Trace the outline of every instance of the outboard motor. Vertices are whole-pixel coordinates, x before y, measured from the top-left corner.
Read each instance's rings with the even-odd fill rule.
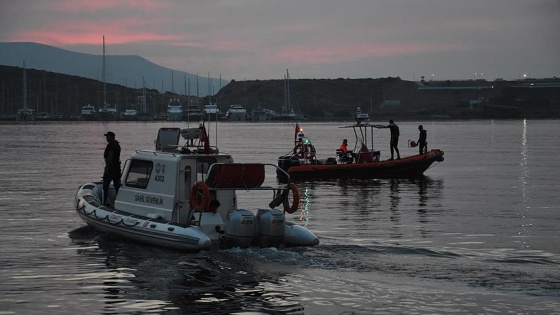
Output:
[[[257,223],[256,236],[256,242],[259,247],[277,247],[284,241],[285,231],[285,217],[283,211],[276,209],[259,209],[256,218]]]
[[[298,166],[301,164],[299,160],[296,156],[292,155],[287,155],[285,156],[280,156],[278,159],[278,167],[283,170],[287,173],[289,168],[292,166]],[[280,177],[285,177],[285,174],[278,170],[277,171],[277,176]]]
[[[223,241],[222,245],[226,248],[237,247],[245,248],[250,246],[253,241],[255,226],[255,216],[251,211],[243,209],[231,209],[227,215],[227,222],[225,226],[225,231],[222,239]]]

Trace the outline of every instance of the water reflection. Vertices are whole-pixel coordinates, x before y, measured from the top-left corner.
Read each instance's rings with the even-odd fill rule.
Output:
[[[423,177],[411,179],[386,179],[364,180],[341,180],[337,181],[342,196],[351,197],[344,201],[344,205],[359,209],[363,200],[372,200],[374,197],[381,200],[387,196],[389,209],[392,211],[398,211],[401,201],[408,199],[416,202],[416,207],[418,211],[424,213],[428,212],[428,206],[437,207],[441,205],[443,185],[443,179],[433,179],[424,175]],[[405,206],[409,206],[408,202]]]
[[[308,187],[304,187],[303,190],[303,197],[299,197],[301,198],[303,202],[303,206],[301,207],[300,205],[301,211],[299,217],[299,222],[300,220],[302,226],[307,227],[309,223],[310,217],[311,219],[310,210],[310,191]]]
[[[438,212],[441,207],[441,195],[443,187],[443,180],[434,180],[426,176],[413,179],[389,179],[387,184],[389,187],[389,210],[391,214],[390,220],[393,224],[393,233],[392,238],[401,238],[406,235],[402,230],[403,211],[407,216],[411,210],[416,210],[417,216],[416,220],[421,223],[418,228],[421,237],[428,237],[429,231],[425,227],[429,222],[430,215]]]
[[[390,191],[389,195],[390,205],[389,209],[391,213],[391,217],[390,220],[394,222],[397,226],[400,222],[400,212],[398,211],[398,207],[400,200],[400,180],[398,179],[390,179],[389,181]]]
[[[521,175],[519,178],[520,182],[523,211],[517,215],[523,220],[521,225],[522,229],[518,233],[522,238],[521,245],[523,249],[528,249],[532,247],[527,243],[526,236],[530,234],[528,230],[531,226],[531,224],[527,219],[528,213],[530,209],[529,202],[529,197],[528,180],[529,176],[528,165],[529,159],[527,139],[527,122],[525,118],[523,121],[523,126],[521,138],[521,158],[520,165],[522,170]]]
[[[373,242],[374,236],[385,237],[392,239],[407,239],[424,238],[430,235],[434,222],[430,222],[434,217],[440,215],[442,211],[444,180],[440,179],[433,179],[426,176],[412,179],[339,179],[335,181],[312,181],[299,183],[300,190],[305,191],[304,213],[313,212],[316,216],[313,220],[313,224],[320,225],[319,229],[326,230],[329,236],[339,235],[341,239],[349,235],[360,243]]]
[[[73,243],[79,245],[78,254],[86,257],[90,264],[84,267],[86,273],[95,275],[82,284],[88,293],[98,294],[102,290],[100,303],[104,313],[141,312],[176,312],[182,314],[228,314],[235,313],[269,311],[276,314],[300,314],[304,308],[297,299],[297,294],[290,289],[284,280],[286,273],[281,269],[270,270],[265,266],[272,261],[285,260],[287,266],[293,265],[293,261],[299,260],[297,253],[271,249],[229,250],[225,251],[217,250],[204,251],[197,253],[185,253],[153,247],[99,234],[89,227],[82,227],[69,233]]]

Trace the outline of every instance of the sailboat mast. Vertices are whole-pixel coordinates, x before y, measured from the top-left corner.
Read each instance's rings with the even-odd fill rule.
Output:
[[[191,101],[190,99],[191,93],[190,78],[187,78],[187,93],[189,101]],[[190,102],[189,103],[190,105]]]
[[[103,91],[103,105],[105,108],[107,103],[106,92],[106,85],[105,70],[106,72],[105,65],[105,40],[103,35],[103,47],[102,66],[102,73]]]
[[[25,61],[23,63],[23,90],[24,88],[23,95],[23,103],[24,109],[27,109],[27,78],[26,74]]]
[[[144,77],[142,77],[143,87],[143,92],[142,109],[142,113],[146,114],[147,112],[147,107],[146,90],[146,86],[145,82]]]
[[[287,68],[286,81],[286,97],[287,101],[286,105],[287,109],[287,112],[289,112],[291,111],[290,94],[290,88],[289,84],[290,78],[289,73]]]
[[[211,95],[211,82],[210,75],[209,71],[207,76],[208,92],[208,104],[212,104]]]
[[[288,107],[287,100],[287,96],[286,98],[287,92],[287,79],[285,74],[284,77],[284,105],[282,109],[282,111],[287,111],[287,105]]]

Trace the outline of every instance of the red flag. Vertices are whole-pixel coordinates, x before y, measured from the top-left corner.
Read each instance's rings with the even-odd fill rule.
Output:
[[[200,141],[204,143],[204,152],[205,154],[209,154],[211,153],[209,141],[209,137],[208,136],[204,125],[203,124],[200,137]]]
[[[299,125],[299,123],[296,123],[296,124],[295,130],[294,141],[298,141],[297,140],[298,135],[302,130]]]

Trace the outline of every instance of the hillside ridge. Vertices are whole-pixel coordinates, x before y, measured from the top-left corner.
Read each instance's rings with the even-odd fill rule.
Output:
[[[413,82],[390,77],[373,79],[290,79],[290,104],[299,111],[310,116],[310,120],[350,119],[358,107],[375,119],[431,119],[444,118],[459,119],[482,118],[560,118],[560,79],[531,79],[516,81],[486,81],[482,80]],[[242,104],[249,112],[259,107],[282,112],[286,102],[285,80],[264,80],[238,81],[232,80],[214,95],[196,96],[167,91],[163,93],[155,89],[131,88],[116,84],[106,84],[108,103],[117,106],[121,112],[129,105],[137,103],[137,97],[146,92],[148,110],[155,115],[164,112],[170,98],[180,98],[185,105],[187,101],[202,108],[205,104],[216,103],[224,113],[231,104]],[[71,117],[77,115],[82,106],[90,104],[99,108],[102,104],[102,81],[40,70],[26,69],[29,106],[39,112],[43,112]],[[0,66],[0,116],[13,114],[22,107],[23,91],[23,67]]]

